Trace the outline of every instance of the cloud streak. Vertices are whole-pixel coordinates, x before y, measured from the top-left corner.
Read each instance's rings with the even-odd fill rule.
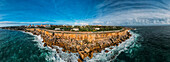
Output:
[[[48,22],[50,21],[42,22],[19,22],[7,21],[1,21],[0,24],[53,24],[54,23],[55,24],[57,22]]]
[[[170,24],[170,20],[169,22],[170,16],[170,12],[169,5],[170,7],[169,3],[168,5],[169,1],[155,0],[142,0],[144,1],[134,0],[123,1],[115,0],[108,0],[102,3],[97,6],[98,10],[99,17],[98,15],[98,17],[93,19],[94,22],[99,22],[98,24],[107,25],[157,25]],[[92,23],[94,24],[96,23]]]
[[[76,0],[72,1],[66,0],[11,0],[0,0],[0,22],[1,26],[3,24],[60,24],[79,25],[99,25],[97,24],[104,25],[151,25],[170,24],[169,20],[170,18],[170,1],[166,0],[167,1],[163,0]]]

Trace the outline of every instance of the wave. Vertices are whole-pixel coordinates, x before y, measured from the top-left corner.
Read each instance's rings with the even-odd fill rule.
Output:
[[[135,45],[136,40],[137,42],[137,38],[139,35],[135,33],[134,34],[131,30],[130,33],[133,35],[131,37],[124,42],[120,43],[119,46],[112,46],[107,48],[106,47],[104,51],[103,49],[101,53],[94,53],[94,57],[91,59],[86,59],[87,62],[92,62],[103,61],[101,62],[105,61],[109,61],[107,62],[114,61],[120,53],[124,51],[129,49],[130,48],[134,47]],[[110,51],[107,53],[103,52],[106,50]],[[110,49],[111,48],[113,49]]]
[[[120,43],[119,46],[113,46],[106,48],[104,48],[106,49],[101,51],[101,53],[94,53],[93,56],[95,56],[91,59],[88,57],[87,56],[84,60],[88,62],[92,62],[103,61],[114,61],[120,53],[124,51],[129,49],[130,48],[134,47],[135,43],[135,40],[136,42],[138,36],[140,35],[137,34],[132,32],[132,31],[128,31],[133,35],[131,37],[124,42]],[[63,49],[57,46],[52,46],[56,49],[51,49],[53,48],[46,46],[48,47],[44,47],[43,44],[45,43],[41,42],[44,40],[41,38],[41,35],[33,35],[32,33],[26,32],[28,34],[35,36],[35,39],[33,41],[39,42],[35,45],[38,45],[39,48],[43,50],[45,50],[43,49],[50,51],[46,53],[49,53],[47,54],[45,59],[48,61],[57,62],[78,62],[77,59],[79,58],[79,54],[78,53],[74,53],[64,52],[61,50]],[[110,52],[106,53],[105,53],[105,50],[108,50]],[[55,50],[57,49],[58,51]],[[110,49],[111,48],[113,49]]]

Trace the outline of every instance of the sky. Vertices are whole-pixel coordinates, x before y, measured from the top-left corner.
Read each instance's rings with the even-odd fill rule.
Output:
[[[38,24],[55,24],[60,25],[62,24],[69,25],[117,25],[123,26],[130,25],[169,25],[170,23],[170,0],[0,0],[0,26],[8,26],[19,25]]]

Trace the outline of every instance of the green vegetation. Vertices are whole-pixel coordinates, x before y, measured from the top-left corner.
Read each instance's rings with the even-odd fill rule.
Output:
[[[93,25],[79,26],[74,26],[66,25],[68,26],[58,25],[49,25],[51,26],[47,25],[37,25],[36,29],[37,28],[42,28],[46,29],[55,30],[55,29],[59,31],[90,31],[94,32],[99,31],[105,31],[118,30],[122,29],[124,27],[118,26],[97,26]],[[32,27],[32,26],[28,28],[36,28],[34,26]],[[46,27],[47,26],[49,27]]]
[[[93,26],[89,25],[85,26],[67,26],[57,25],[53,25],[50,27],[45,29],[55,30],[55,28],[60,28],[60,31],[74,31],[74,28],[80,29],[77,31],[94,31],[92,32],[99,31],[105,31],[118,30],[122,29],[124,27],[118,26]]]
[[[80,26],[72,26],[68,25],[70,26],[66,25],[68,26],[58,25],[38,25],[34,26],[26,26],[28,27],[22,26],[13,26],[8,28],[12,28],[18,30],[23,30],[25,28],[40,28],[52,30],[65,31],[83,31],[81,32],[85,31],[89,31],[93,32],[100,31],[106,31],[119,30],[123,28],[124,27],[118,26],[96,26],[92,25]]]

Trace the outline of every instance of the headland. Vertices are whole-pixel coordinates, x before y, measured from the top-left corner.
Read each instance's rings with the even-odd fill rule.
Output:
[[[58,46],[62,48],[63,48],[63,52],[75,53],[79,53],[80,58],[77,60],[80,62],[82,62],[86,57],[93,58],[93,53],[99,53],[106,48],[112,46],[118,46],[119,44],[127,39],[129,39],[131,35],[128,31],[131,29],[129,28],[122,27],[116,26],[75,26],[40,26],[36,27],[28,26],[16,26],[14,27],[2,27],[2,29],[19,30],[25,31],[26,32],[30,32],[34,34],[35,35],[41,35],[42,39],[43,37],[44,46],[48,46],[52,48],[55,48],[52,46]],[[110,51],[105,50],[106,53]],[[57,52],[57,49],[56,50]]]

